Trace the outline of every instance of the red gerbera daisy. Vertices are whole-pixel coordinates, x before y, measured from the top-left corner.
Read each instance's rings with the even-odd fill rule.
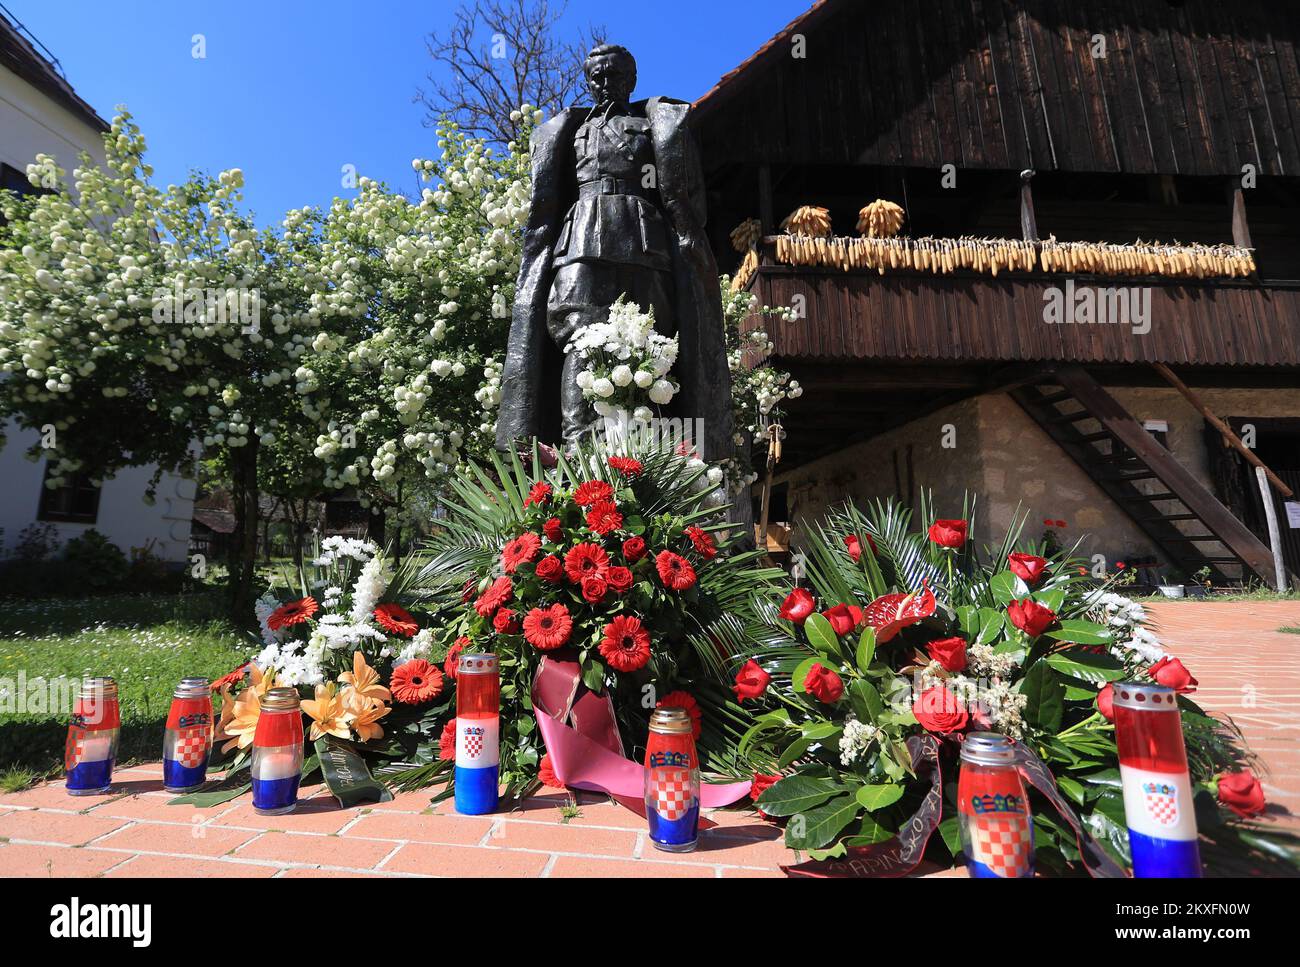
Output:
[[[558,648],[566,643],[572,630],[572,620],[566,607],[558,602],[546,608],[533,608],[523,620],[524,638],[540,650],[549,651]]]
[[[412,615],[399,605],[389,603],[380,605],[374,609],[373,614],[377,622],[390,633],[407,637],[411,637],[419,630],[416,622]]]
[[[457,720],[453,717],[444,725],[439,742],[439,759],[443,761],[454,760],[456,756],[455,745],[456,728]]]
[[[677,690],[666,695],[657,703],[656,707],[680,707],[686,710],[692,722],[693,736],[698,740],[700,736],[702,713],[697,702],[691,694],[685,691]]]
[[[617,671],[628,672],[641,668],[650,660],[650,637],[639,619],[633,616],[621,615],[606,625],[599,647],[599,652],[609,665]]]
[[[576,490],[573,497],[575,503],[584,507],[590,506],[599,502],[612,499],[614,492],[612,487],[609,483],[602,481],[589,481],[581,484]]]
[[[608,460],[609,465],[618,471],[626,478],[631,478],[640,474],[643,470],[643,466],[641,462],[633,458],[621,456],[611,456]]]
[[[543,785],[553,788],[561,789],[565,788],[564,784],[560,781],[555,772],[552,764],[549,755],[543,755],[539,763],[538,778]]]
[[[622,526],[623,516],[612,501],[601,501],[592,506],[587,513],[586,520],[588,527],[593,531],[603,536]]]
[[[310,596],[284,604],[271,613],[267,620],[267,625],[270,630],[277,631],[306,621],[318,611],[319,606],[315,599]]]
[[[502,553],[502,562],[504,571],[508,574],[513,573],[521,564],[530,563],[537,557],[541,547],[541,538],[534,533],[526,532],[508,542],[504,547]]]
[[[690,526],[685,529],[686,536],[690,539],[696,551],[707,559],[713,559],[717,553],[716,545],[712,536],[697,526]]]
[[[549,503],[552,493],[552,489],[550,485],[544,482],[539,482],[533,484],[525,501],[524,507],[530,506],[535,504],[540,506]]]
[[[665,587],[671,590],[680,591],[688,589],[696,583],[696,574],[690,563],[684,558],[668,550],[663,550],[656,557],[656,566],[660,577]]]
[[[565,556],[564,561],[565,570],[571,582],[578,584],[586,577],[595,577],[607,578],[609,565],[608,555],[599,545],[587,542],[575,545]]]
[[[449,650],[445,658],[443,668],[446,675],[454,681],[457,677],[459,655],[472,644],[471,639],[466,636],[459,636]]]
[[[405,704],[420,704],[436,697],[442,692],[444,684],[443,674],[436,666],[424,659],[415,659],[395,668],[391,674],[389,686],[395,701]]]
[[[474,606],[477,613],[483,617],[488,617],[499,607],[511,600],[513,593],[513,585],[510,578],[502,576],[496,579],[490,587],[480,595]]]
[[[249,663],[244,663],[225,675],[212,682],[210,688],[213,693],[218,692],[223,688],[241,681],[244,677],[245,672]]]

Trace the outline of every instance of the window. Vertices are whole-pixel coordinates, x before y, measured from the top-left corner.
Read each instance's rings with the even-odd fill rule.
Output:
[[[56,489],[51,489],[42,484],[37,520],[45,522],[96,523],[101,489],[94,485],[88,474],[78,473],[66,484]],[[49,468],[47,464],[44,477],[49,477]]]

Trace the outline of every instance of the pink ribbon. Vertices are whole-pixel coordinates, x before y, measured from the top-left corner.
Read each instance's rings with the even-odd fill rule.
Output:
[[[595,791],[640,801],[644,795],[645,768],[624,755],[611,700],[608,694],[598,695],[581,686],[580,664],[566,653],[544,656],[533,684],[532,697],[536,718],[555,774],[566,786]],[[750,780],[724,784],[701,784],[701,806],[706,809],[728,805],[746,795],[752,786]]]

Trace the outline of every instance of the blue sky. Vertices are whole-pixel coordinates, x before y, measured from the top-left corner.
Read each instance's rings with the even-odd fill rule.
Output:
[[[191,167],[213,172],[236,165],[245,171],[245,200],[262,224],[275,223],[288,208],[327,204],[333,196],[352,194],[341,186],[343,164],[409,192],[416,190],[410,159],[437,154],[432,130],[422,126],[423,108],[411,100],[431,66],[423,37],[451,23],[454,1],[369,0],[365,2],[277,0],[207,2],[75,0],[4,0],[5,5],[59,60],[78,93],[108,120],[118,104],[128,105],[142,127],[159,184],[182,181]],[[630,47],[639,60],[638,97],[660,94],[693,100],[811,4],[811,0],[570,0],[563,23],[575,33],[592,23],[604,23],[610,40]],[[191,57],[191,36],[201,33],[206,37],[206,58]]]

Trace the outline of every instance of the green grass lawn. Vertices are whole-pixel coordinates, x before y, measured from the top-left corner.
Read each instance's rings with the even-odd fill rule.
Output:
[[[174,686],[185,676],[216,677],[226,673],[256,651],[256,643],[241,635],[223,617],[224,602],[220,590],[209,589],[178,595],[115,595],[78,599],[0,600],[0,776],[11,771],[14,782],[24,769],[43,773],[61,770],[69,708],[20,711],[13,693],[21,671],[29,683],[33,678],[79,680],[85,676],[111,675],[119,685],[123,729],[118,761],[157,760],[161,755],[162,734]]]

